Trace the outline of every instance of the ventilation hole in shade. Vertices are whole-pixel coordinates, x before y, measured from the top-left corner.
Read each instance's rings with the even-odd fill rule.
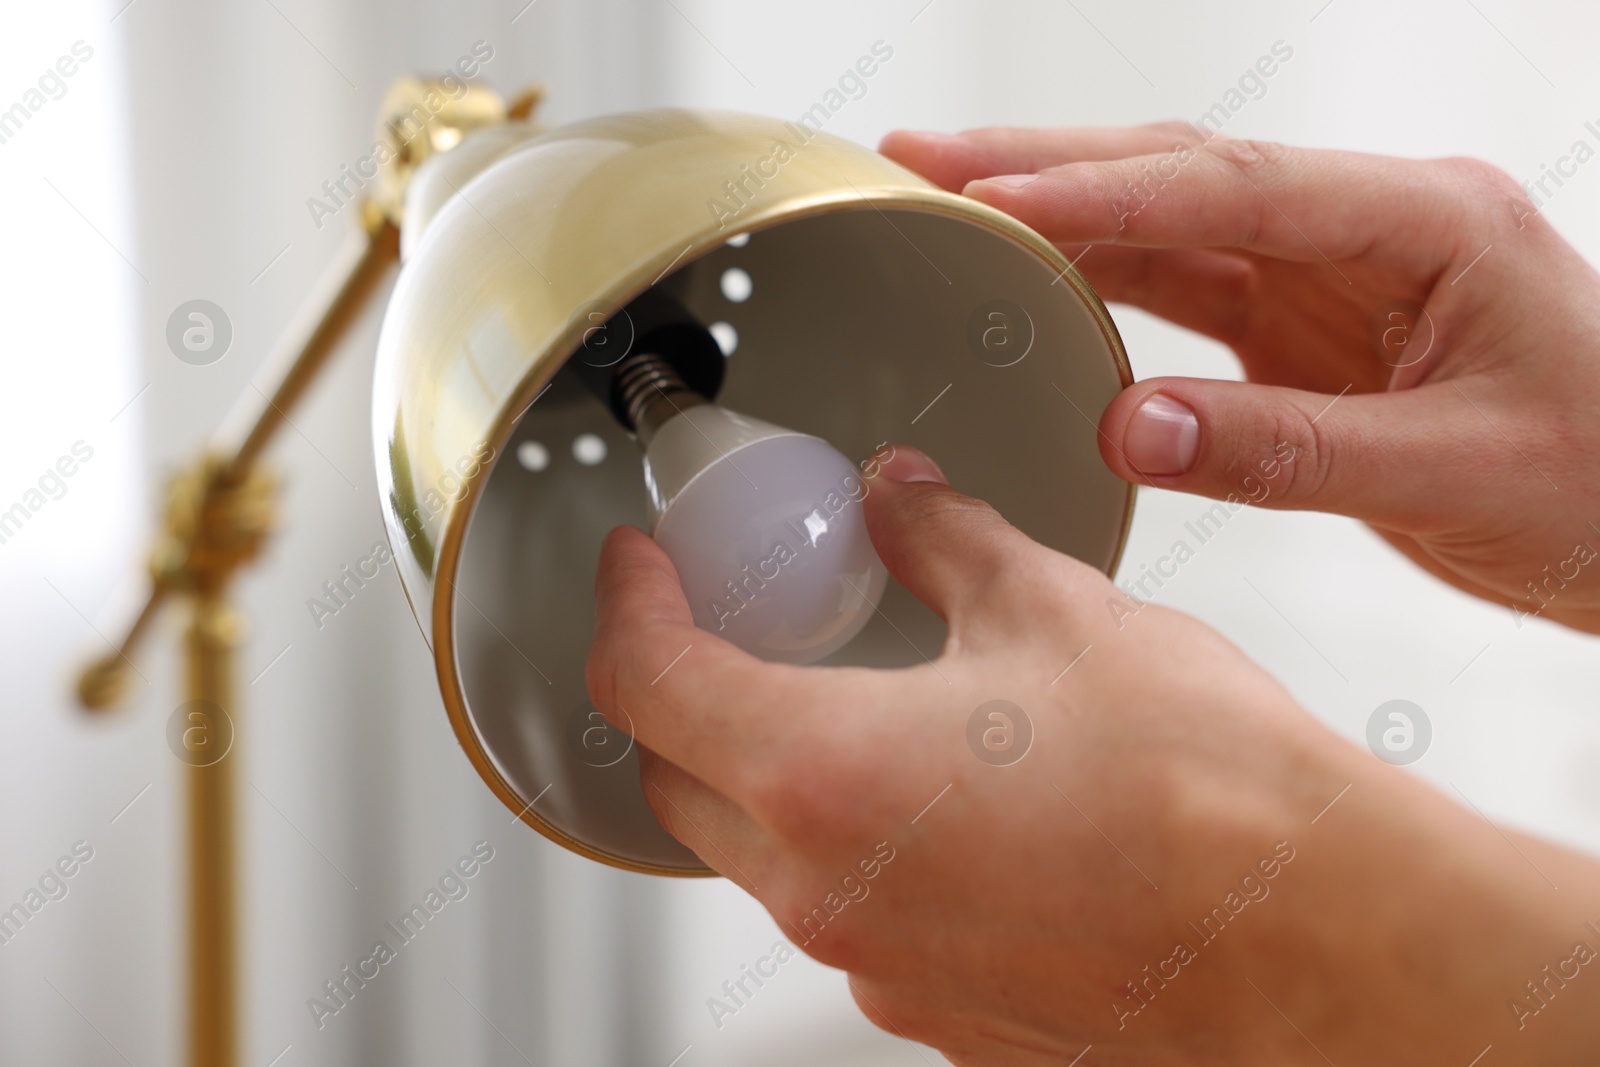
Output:
[[[550,465],[550,455],[548,449],[537,441],[527,440],[519,444],[516,451],[516,456],[519,463],[525,470],[532,472],[539,472],[544,470]]]
[[[724,271],[720,279],[720,288],[726,299],[734,303],[741,303],[749,299],[753,291],[753,282],[750,275],[742,269],[735,267]]]
[[[600,436],[590,433],[585,433],[575,438],[572,444],[572,454],[579,463],[585,466],[594,466],[604,461],[608,452],[607,444]]]
[[[724,357],[730,356],[736,351],[738,344],[738,335],[734,326],[726,321],[719,321],[712,324],[707,328],[717,343]]]
[[[750,237],[750,233],[741,233],[728,239],[726,243],[729,247],[741,248],[749,243]]]

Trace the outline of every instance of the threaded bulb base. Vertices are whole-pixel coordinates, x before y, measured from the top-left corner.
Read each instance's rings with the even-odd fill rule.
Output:
[[[647,445],[659,427],[674,415],[687,408],[707,403],[706,399],[688,387],[679,374],[665,358],[654,352],[637,352],[627,356],[618,365],[612,380],[612,390],[617,406],[625,412],[628,422],[643,445]]]

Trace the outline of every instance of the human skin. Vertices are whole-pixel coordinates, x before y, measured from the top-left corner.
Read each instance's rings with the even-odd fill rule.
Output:
[[[1492,825],[1477,812],[1345,742],[1311,717],[1265,672],[1199,620],[1152,604],[1119,624],[1105,604],[1122,596],[1098,571],[1029,540],[986,505],[947,486],[932,460],[903,445],[876,467],[863,505],[872,539],[891,574],[948,622],[949,636],[936,661],[900,670],[800,667],[761,662],[693,625],[669,559],[639,530],[614,530],[602,553],[588,688],[603,713],[624,707],[640,746],[645,795],[666,829],[763,903],[800,949],[848,972],[858,1004],[880,1027],[934,1045],[958,1064],[1067,1064],[1153,1064],[1471,1064],[1568,1064],[1593,1063],[1600,1046],[1600,958],[1561,983],[1546,978],[1583,943],[1600,952],[1600,865],[1577,853]],[[1215,252],[1230,262],[1159,257],[1119,246],[1094,280],[1110,298],[1137,301],[1196,327],[1207,303],[1191,273],[1224,272],[1244,300],[1291,301],[1308,321],[1282,308],[1253,309],[1234,321],[1270,320],[1294,357],[1272,357],[1259,325],[1235,334],[1248,372],[1274,386],[1177,381],[1138,384],[1109,408],[1101,427],[1146,469],[1184,451],[1169,418],[1143,441],[1127,437],[1139,399],[1161,388],[1199,413],[1189,471],[1147,480],[1220,496],[1281,439],[1312,450],[1322,477],[1296,481],[1297,504],[1385,520],[1387,532],[1464,588],[1494,589],[1551,545],[1584,490],[1575,476],[1538,511],[1532,489],[1493,480],[1528,477],[1481,446],[1499,438],[1461,418],[1439,389],[1458,383],[1559,484],[1586,460],[1535,437],[1585,432],[1565,409],[1540,422],[1514,369],[1486,370],[1504,319],[1576,339],[1582,317],[1452,309],[1421,372],[1461,350],[1456,375],[1369,397],[1386,384],[1369,373],[1308,432],[1290,409],[1317,411],[1360,370],[1361,356],[1324,337],[1366,344],[1358,300],[1320,258],[1281,236],[1282,268],[1261,252]],[[974,134],[977,147],[897,134],[884,149],[956,189],[978,174],[1030,170],[1075,158],[1122,159],[1148,131],[1023,135]],[[1425,492],[1430,480],[1405,466],[1436,464],[1432,478],[1499,494],[1502,562],[1488,548],[1495,511],[1439,498],[1454,524],[1399,523],[1406,493],[1358,484],[1357,470]],[[1027,756],[1006,767],[980,760],[966,741],[973,710],[996,698],[1021,706],[1035,730]],[[1345,274],[1383,301],[1399,268],[1362,263],[1382,241],[1346,247],[1322,233]],[[1349,198],[1309,162],[1295,178],[1265,188],[1289,214],[1317,189],[1340,214]],[[1398,177],[1380,160],[1368,181],[1397,183],[1391,226],[1414,226],[1423,176]],[[1066,187],[1024,219],[1064,245],[1107,236],[1084,227],[1051,229],[1050,206],[1069,212],[1078,195]],[[1547,399],[1553,409],[1594,390],[1595,372],[1551,345],[1534,349],[1579,375]],[[1543,613],[1597,628],[1576,580]],[[1178,180],[1126,222],[1124,239],[1179,197]],[[1182,942],[1194,956],[1167,979],[1149,978]],[[1214,188],[1204,194],[1207,218],[1242,210]],[[1433,389],[1432,405],[1386,415],[1365,405],[1410,402]],[[883,842],[895,851],[867,881],[860,866]],[[1197,928],[1220,905],[1230,917],[1212,941]],[[1437,181],[1454,189],[1465,166],[1443,163]],[[1114,471],[1142,480],[1117,450],[1106,449]],[[1233,914],[1229,893],[1259,896]],[[1194,160],[1181,171],[1220,184]],[[1319,268],[1327,308],[1312,298]],[[1103,197],[1121,186],[1089,177]],[[1406,463],[1387,458],[1391,432]],[[1196,225],[1174,207],[1170,226]],[[1291,393],[1287,380],[1329,395]]]
[[[1569,562],[1580,543],[1600,549],[1600,419],[1600,275],[1544,220],[1511,177],[1478,159],[1409,160],[1216,137],[1204,143],[1192,124],[1170,123],[1129,129],[1043,130],[989,129],[954,135],[896,132],[884,139],[881,151],[934,182],[1010,213],[1077,257],[1080,269],[1106,300],[1131,303],[1232,347],[1249,383],[1154,377],[1126,390],[1102,415],[1102,453],[1112,470],[1131,481],[1223,498],[1283,439],[1297,448],[1291,479],[1264,506],[1336,512],[1361,519],[1422,567],[1469,593],[1590,632],[1600,632],[1600,568]],[[1433,334],[1425,359],[1392,347],[1384,359],[1371,334],[1396,300],[1425,307]],[[1182,457],[1174,446],[1170,402],[1164,420],[1138,417],[1158,395],[1195,413],[1194,448]],[[1169,182],[1151,174],[1174,172],[1166,157],[1193,151]]]

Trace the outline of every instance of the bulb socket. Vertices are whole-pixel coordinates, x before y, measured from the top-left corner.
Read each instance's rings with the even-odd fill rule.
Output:
[[[606,341],[591,348],[585,340],[565,364],[623,427],[639,435],[645,445],[657,426],[682,407],[715,399],[722,385],[726,364],[719,345],[704,325],[672,293],[659,286],[644,291],[610,317],[593,335]],[[620,347],[624,353],[619,359],[613,353]]]
[[[623,411],[626,424],[636,433],[642,445],[648,445],[661,425],[676,414],[687,408],[708,403],[707,399],[690,388],[673,365],[662,355],[652,352],[636,352],[627,356],[617,365],[611,388],[613,408]]]

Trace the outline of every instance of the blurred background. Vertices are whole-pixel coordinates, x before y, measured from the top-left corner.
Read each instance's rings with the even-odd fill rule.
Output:
[[[1226,126],[1227,133],[1412,156],[1475,155],[1535,179],[1600,118],[1592,42],[1600,39],[1600,9],[1570,0],[1172,2],[909,0],[758,5],[727,0],[239,0],[7,4],[0,16],[0,109],[12,107],[65,55],[77,68],[0,143],[4,244],[0,248],[0,511],[19,501],[63,455],[91,453],[25,525],[1,542],[0,905],[10,906],[79,840],[94,856],[0,953],[0,1064],[180,1063],[183,1050],[181,777],[164,732],[182,691],[175,612],[142,653],[128,706],[92,722],[71,701],[73,671],[122,624],[167,477],[215,427],[346,236],[349,212],[317,226],[305,201],[369,147],[376,104],[393,77],[445,68],[483,41],[493,50],[481,76],[504,92],[547,83],[546,123],[656,105],[714,106],[796,118],[880,39],[894,55],[828,130],[869,145],[895,126],[948,130],[984,125],[1103,125],[1202,115],[1279,41],[1293,54]],[[853,1008],[843,976],[800,958],[720,1027],[705,1002],[781,936],[762,908],[724,881],[670,881],[615,871],[573,856],[508,818],[458,750],[437,694],[431,663],[397,582],[377,581],[319,631],[304,602],[382,536],[367,427],[376,315],[369,316],[273,451],[288,520],[239,592],[252,626],[240,662],[246,1064],[896,1065],[939,1062],[937,1055],[874,1030]],[[1432,745],[1411,770],[1499,821],[1600,851],[1600,662],[1595,642],[1466,598],[1422,575],[1358,525],[1327,516],[1243,511],[1156,596],[1213,623],[1279,676],[1314,713],[1360,744],[1374,709],[1393,698],[1415,701],[1432,721]],[[319,1030],[305,1004],[480,839],[495,857],[402,958]],[[1227,351],[1126,308],[1113,308],[1137,374],[1236,375]],[[203,367],[175,360],[163,337],[172,310],[192,298],[216,302],[235,331],[226,358]],[[1197,499],[1145,491],[1140,498],[1123,574],[1159,558],[1206,507]],[[1569,179],[1543,210],[1592,260],[1600,253],[1600,166]]]

